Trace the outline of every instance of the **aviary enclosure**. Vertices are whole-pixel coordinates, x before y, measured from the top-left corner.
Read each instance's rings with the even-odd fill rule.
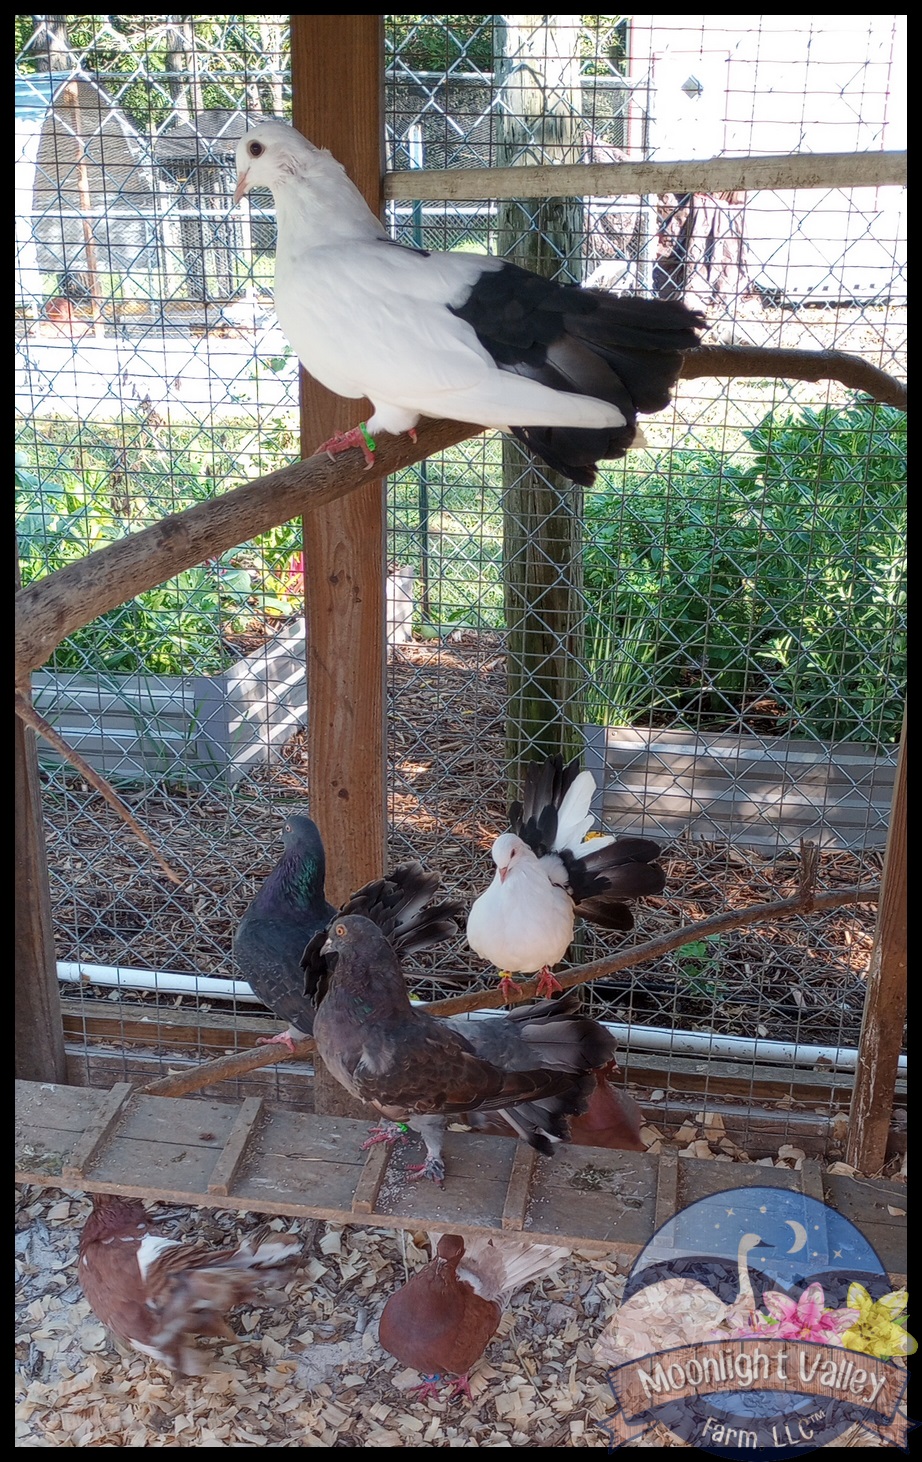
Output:
[[[905,77],[901,17],[690,17],[71,17],[17,18],[17,519],[22,611],[17,640],[18,691],[87,765],[17,721],[17,1030],[21,1076],[92,1087],[145,1083],[162,1092],[195,1089],[200,1062],[226,1056],[205,1092],[335,1114],[338,1099],[305,1063],[254,1049],[275,1027],[232,965],[232,930],[278,854],[284,814],[307,806],[323,831],[335,901],[392,862],[418,856],[467,902],[490,880],[489,852],[528,759],[559,750],[594,770],[601,826],[662,841],[667,890],[645,902],[630,936],[581,934],[570,963],[608,962],[584,997],[618,1035],[620,1079],[642,1108],[648,1151],[755,1159],[799,1170],[811,1157],[842,1158],[860,1173],[893,1175],[904,1151],[905,781],[900,748],[905,690]],[[645,422],[647,444],[582,491],[534,463],[514,440],[442,422],[383,446],[373,482],[349,460],[299,462],[359,411],[302,378],[271,308],[274,220],[269,195],[235,209],[233,146],[250,124],[285,117],[339,158],[399,239],[425,248],[497,253],[563,281],[688,301],[708,315],[704,346],[689,356],[671,408]],[[417,996],[496,1005],[495,982],[463,942],[410,965]],[[103,796],[85,766],[103,774],[161,857],[159,861]],[[741,910],[801,896],[794,914],[741,922]]]

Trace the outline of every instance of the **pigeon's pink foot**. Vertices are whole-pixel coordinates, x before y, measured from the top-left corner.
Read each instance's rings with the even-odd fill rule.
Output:
[[[347,432],[336,434],[317,448],[315,454],[325,451],[331,459],[336,455],[357,446],[362,452],[366,462],[366,471],[375,465],[376,444],[363,423]]]
[[[448,1398],[450,1400],[454,1400],[464,1396],[473,1404],[473,1399],[470,1387],[468,1376],[464,1375],[455,1379],[452,1383]]]
[[[292,1055],[295,1050],[295,1043],[290,1032],[286,1031],[271,1038],[257,1038],[256,1044],[262,1046],[266,1045],[279,1044],[285,1046]]]
[[[519,997],[519,988],[508,971],[499,971],[499,987],[503,1000],[507,1003],[516,1003]]]
[[[444,1187],[445,1169],[444,1160],[439,1156],[429,1155],[423,1165],[408,1166],[407,1171],[413,1175],[410,1179],[411,1183],[427,1179],[434,1182],[440,1188]]]
[[[418,434],[415,428],[408,428],[407,434],[410,438],[414,445],[418,442]]]
[[[394,1144],[399,1142],[404,1143],[408,1141],[406,1125],[385,1121],[372,1128],[368,1138],[362,1145],[363,1150],[384,1142]]]
[[[422,1383],[418,1386],[411,1389],[416,1395],[417,1399],[424,1400],[430,1397],[439,1398],[440,1394],[439,1385],[441,1381],[441,1377],[437,1374],[429,1376],[423,1376]]]
[[[539,973],[536,993],[539,998],[549,998],[560,992],[563,988],[546,965]]]

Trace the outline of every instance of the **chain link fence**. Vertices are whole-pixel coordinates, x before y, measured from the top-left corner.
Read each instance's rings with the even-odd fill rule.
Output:
[[[634,942],[713,913],[792,893],[801,836],[820,843],[823,886],[875,881],[884,847],[905,686],[904,417],[838,386],[769,378],[680,380],[671,409],[644,423],[648,447],[606,467],[586,492],[545,477],[545,518],[527,523],[550,588],[566,590],[566,623],[534,604],[538,636],[524,678],[543,683],[544,662],[565,653],[570,665],[552,714],[564,741],[596,772],[602,825],[660,838],[668,889],[639,908]],[[235,140],[261,117],[291,113],[287,17],[128,17],[17,18],[17,528],[24,581],[298,456],[297,368],[271,309],[274,221],[268,194],[244,214],[232,206]],[[69,1035],[91,1077],[231,1049],[260,1013],[232,965],[232,929],[278,854],[284,812],[309,805],[300,526],[296,521],[182,575],[69,637],[33,681],[36,706],[114,782],[187,882],[172,890],[96,794],[45,748],[40,749],[55,925]],[[725,17],[561,18],[541,35],[504,30],[498,17],[386,17],[386,156],[392,172],[553,161],[592,163],[894,149],[905,145],[903,18],[755,17],[740,31]],[[388,657],[391,854],[439,867],[447,886],[469,900],[490,880],[489,844],[505,826],[512,721],[524,755],[544,743],[516,711],[508,678],[509,506],[533,465],[491,433],[400,472],[388,482]],[[619,292],[682,297],[708,314],[708,342],[849,351],[901,378],[905,343],[905,228],[901,189],[858,187],[568,198],[564,228],[556,218],[546,271]],[[860,1026],[874,912],[834,911],[701,941],[587,989],[590,1010],[620,1025],[629,1075],[643,1052],[648,1089],[686,1062],[693,1090],[720,1095],[760,1056],[787,1076],[788,1107],[820,1069],[848,1069]],[[394,236],[427,248],[515,253],[545,221],[547,200],[457,202],[408,199],[388,204]],[[488,975],[461,942],[412,969],[421,996],[450,994]],[[561,516],[577,525],[566,564],[545,555],[544,533]],[[583,930],[573,957],[595,958],[622,940]],[[539,112],[522,77],[543,77]]]

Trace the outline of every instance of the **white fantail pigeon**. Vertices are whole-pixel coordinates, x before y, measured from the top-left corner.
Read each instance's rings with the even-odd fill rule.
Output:
[[[705,318],[679,302],[614,296],[602,291],[558,284],[497,258],[465,253],[438,253],[401,245],[392,240],[337,161],[284,123],[262,123],[237,143],[237,202],[254,187],[272,190],[277,214],[275,301],[279,323],[307,372],[344,398],[369,397],[375,409],[367,422],[318,448],[333,453],[357,445],[372,466],[377,431],[412,434],[422,415],[511,431],[539,457],[575,482],[591,486],[599,460],[623,457],[638,436],[637,414],[663,410],[681,370],[682,353],[698,345]]]
[[[510,806],[510,831],[499,836],[491,849],[496,871],[492,884],[473,903],[467,921],[467,939],[472,950],[495,965],[510,998],[514,995],[513,973],[539,973],[538,995],[550,995],[561,988],[550,969],[563,958],[573,938],[576,914],[603,928],[630,930],[634,919],[623,899],[661,893],[666,877],[656,861],[661,851],[657,843],[638,837],[588,836],[594,820],[589,808],[596,786],[591,771],[579,771],[578,759],[565,766],[560,755],[527,766],[523,801]]]

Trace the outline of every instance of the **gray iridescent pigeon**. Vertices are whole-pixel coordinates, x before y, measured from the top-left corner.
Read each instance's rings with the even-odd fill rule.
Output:
[[[473,1122],[479,1112],[496,1112],[515,1134],[543,1153],[551,1153],[555,1144],[568,1139],[567,1117],[586,1110],[595,1084],[592,1072],[612,1059],[615,1042],[601,1025],[578,1015],[578,995],[524,1006],[503,1017],[437,1019],[411,1003],[393,943],[371,919],[346,911],[333,920],[326,938],[319,933],[305,952],[306,987],[315,1000],[314,1035],[319,1053],[333,1076],[355,1097],[372,1105],[386,1120],[375,1129],[371,1140],[399,1141],[405,1122],[423,1135],[428,1155],[418,1174],[441,1184],[445,1173],[441,1149],[447,1119],[464,1114]]]
[[[325,898],[325,853],[319,830],[310,817],[294,813],[286,819],[283,829],[284,854],[262,884],[235,931],[233,949],[237,964],[256,995],[276,1016],[289,1022],[289,1029],[265,1044],[280,1043],[292,1050],[294,1042],[311,1034],[314,1008],[304,994],[304,979],[300,962],[306,946],[318,930],[324,929],[337,911]]]

